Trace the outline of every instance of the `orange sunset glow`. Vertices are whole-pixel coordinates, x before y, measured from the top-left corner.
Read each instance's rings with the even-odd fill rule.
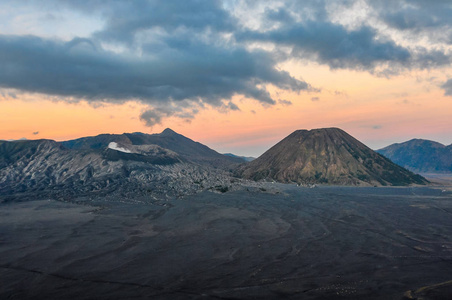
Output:
[[[448,20],[438,21],[437,27],[398,27],[387,20],[386,12],[379,5],[369,2],[351,5],[334,3],[326,6],[328,13],[319,20],[306,12],[321,8],[313,3],[302,5],[274,1],[253,5],[239,1],[232,6],[226,1],[222,6],[208,5],[200,9],[223,15],[215,24],[201,18],[202,25],[193,26],[176,17],[173,25],[156,25],[151,22],[143,28],[132,28],[125,38],[115,17],[94,3],[90,14],[75,4],[59,4],[54,11],[49,5],[37,6],[33,1],[22,6],[8,1],[0,5],[3,19],[0,29],[0,64],[3,68],[0,84],[0,139],[52,139],[60,141],[105,133],[139,132],[157,133],[168,127],[218,151],[257,156],[294,130],[327,127],[340,127],[375,149],[413,138],[425,138],[448,144],[452,142],[451,47],[441,32],[450,25]],[[80,28],[72,28],[76,17],[84,21]],[[287,13],[293,20],[276,18],[277,13]],[[403,14],[405,7],[397,7]],[[250,20],[245,13],[255,16]]]

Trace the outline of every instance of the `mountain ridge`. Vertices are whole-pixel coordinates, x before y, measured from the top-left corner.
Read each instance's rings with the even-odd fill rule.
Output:
[[[63,142],[50,140],[0,141],[0,198],[31,197],[61,197],[65,198],[112,194],[116,194],[126,198],[145,197],[165,198],[191,194],[208,189],[227,190],[231,180],[227,169],[239,164],[236,160],[232,159],[172,131],[166,130],[162,138],[159,133],[153,136],[139,133],[115,135],[105,134]],[[176,151],[158,145],[158,143],[168,145]]]
[[[70,149],[101,149],[107,147],[110,142],[115,142],[127,145],[157,145],[163,148],[168,149],[177,153],[182,157],[195,163],[206,164],[215,168],[228,169],[231,165],[243,163],[244,160],[236,157],[231,157],[221,154],[205,145],[190,139],[168,128],[159,133],[154,134],[136,133],[110,134],[102,134],[95,136],[86,137],[60,142],[64,146]]]
[[[249,162],[255,159],[255,157],[244,156],[236,155],[232,153],[223,153],[223,155],[229,156],[231,157],[243,159],[244,161]]]
[[[302,184],[316,183],[346,185],[403,185],[428,183],[424,178],[396,165],[338,128],[295,131],[252,162],[240,164],[243,160],[221,154],[204,145],[168,129],[159,134],[150,135],[142,133],[104,134],[61,142],[50,140],[0,141],[0,198],[13,197],[24,194],[33,199],[37,197],[92,197],[109,194],[132,199],[136,197],[157,197],[161,198],[176,197],[208,190],[223,192],[240,187],[243,183],[242,179],[265,180],[269,179],[287,183],[294,182]]]
[[[405,142],[392,144],[376,151],[379,153],[390,159],[394,162],[414,172],[429,173],[452,173],[452,144],[447,146],[438,142],[424,139],[412,139]]]

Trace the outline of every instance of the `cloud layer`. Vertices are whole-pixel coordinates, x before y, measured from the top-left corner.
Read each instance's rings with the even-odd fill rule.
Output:
[[[52,13],[63,14],[67,11],[75,11],[87,17],[103,20],[103,28],[94,30],[90,35],[69,40],[57,37],[51,38],[39,35],[5,34],[0,36],[0,87],[26,92],[58,96],[62,99],[120,103],[129,100],[139,101],[150,106],[140,117],[149,126],[159,123],[167,117],[173,116],[189,120],[206,105],[222,110],[240,110],[240,106],[230,101],[237,95],[253,99],[264,105],[290,105],[287,101],[274,98],[267,88],[270,84],[278,89],[297,93],[312,89],[308,83],[278,67],[288,59],[314,61],[334,69],[350,69],[386,75],[413,69],[436,68],[451,65],[451,56],[447,46],[452,45],[451,22],[452,4],[448,1],[388,1],[361,1],[345,0],[332,2],[324,1],[213,1],[191,0],[180,2],[150,0],[124,1],[94,1],[56,0],[30,1],[26,4],[41,9],[57,7]],[[437,46],[431,47],[415,39],[416,35],[429,39]],[[20,11],[20,2],[6,1],[9,9]],[[441,87],[451,95],[450,80]]]

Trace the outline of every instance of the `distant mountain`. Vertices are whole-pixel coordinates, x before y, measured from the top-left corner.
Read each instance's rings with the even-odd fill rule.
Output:
[[[130,133],[118,134],[103,134],[92,137],[85,137],[60,143],[65,147],[71,149],[102,149],[107,147],[110,143],[115,142],[124,145],[132,145],[136,146],[147,145],[156,145],[172,151],[176,153],[188,161],[211,166],[217,168],[229,169],[233,164],[238,164],[244,162],[240,158],[223,155],[200,143],[192,140],[167,128],[162,133],[158,134]]]
[[[0,139],[0,141],[20,141],[29,140],[27,138],[23,137],[19,139],[7,139],[9,140]]]
[[[235,155],[231,153],[224,153],[223,155],[227,156],[241,159],[246,162],[254,161],[255,157],[251,157],[241,156]]]
[[[377,151],[379,153],[390,159],[394,162],[406,168],[415,172],[428,173],[452,173],[452,145],[446,146],[440,143],[428,140],[418,139],[412,139],[412,140],[402,143],[393,144]]]
[[[394,185],[427,184],[427,180],[421,176],[413,173],[397,165],[369,148],[339,128],[325,128],[327,129],[299,130],[294,132],[253,161],[240,167],[237,172],[239,176],[255,180],[268,179],[275,180],[279,182],[296,182],[301,184],[316,183],[347,185]]]

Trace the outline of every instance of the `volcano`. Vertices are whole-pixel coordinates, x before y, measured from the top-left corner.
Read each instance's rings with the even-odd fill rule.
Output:
[[[376,185],[383,186],[392,185],[397,186],[415,184],[427,184],[428,182],[425,178],[397,165],[368,147],[341,129],[335,128],[325,128],[309,130],[297,130],[278,143],[252,162],[238,168],[238,175],[247,179],[260,180],[273,180],[284,183],[315,184],[350,185]]]

